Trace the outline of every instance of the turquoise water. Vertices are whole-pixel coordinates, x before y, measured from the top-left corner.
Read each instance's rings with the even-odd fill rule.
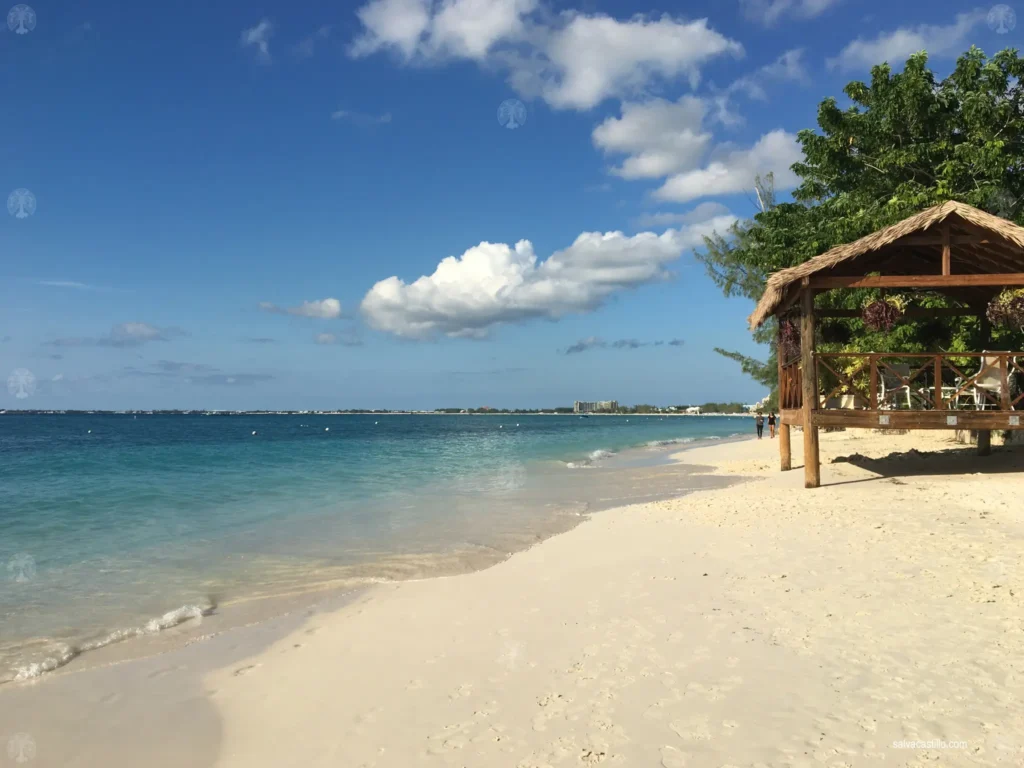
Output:
[[[162,630],[223,603],[352,581],[422,576],[474,567],[562,526],[560,516],[579,515],[615,497],[603,468],[690,440],[746,434],[752,425],[744,418],[492,416],[242,416],[6,415],[0,421],[0,681],[33,676],[61,665],[81,651],[127,637]]]

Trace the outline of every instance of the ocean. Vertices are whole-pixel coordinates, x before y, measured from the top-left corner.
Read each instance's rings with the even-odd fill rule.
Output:
[[[437,415],[42,415],[0,414],[0,683],[41,676],[97,649],[145,638],[261,598],[285,605],[289,597],[321,590],[354,588],[377,581],[445,575],[490,565],[599,509],[687,492],[705,481],[680,469],[661,471],[668,453],[690,443],[748,435],[753,425],[744,417]]]

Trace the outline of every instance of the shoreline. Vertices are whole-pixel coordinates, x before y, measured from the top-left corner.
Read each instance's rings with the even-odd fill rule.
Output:
[[[677,412],[649,413],[618,413],[596,412],[581,413],[571,412],[504,411],[498,410],[486,412],[396,411],[315,411],[311,412],[293,411],[102,411],[67,411],[47,410],[41,411],[0,409],[0,415],[44,415],[57,416],[61,415],[80,416],[84,415],[105,416],[135,416],[139,415],[156,416],[379,416],[521,416],[587,417],[594,416],[617,417],[656,417],[660,418],[695,417],[754,418],[757,412],[737,413],[710,412],[697,414]]]
[[[1012,765],[1024,751],[1024,613],[1020,599],[1024,516],[1014,500],[1024,488],[1019,451],[1003,449],[985,463],[965,449],[920,458],[909,451],[951,448],[951,442],[936,435],[823,434],[826,463],[826,487],[804,492],[800,472],[777,473],[777,444],[752,439],[673,452],[673,458],[735,484],[658,501],[608,509],[483,571],[376,586],[330,609],[302,611],[272,628],[262,625],[252,646],[229,633],[159,657],[45,679],[37,685],[0,689],[0,721],[34,737],[41,765],[129,765],[146,753],[148,765],[327,766],[626,764],[667,766],[805,762],[892,765],[939,759],[947,765]],[[967,742],[967,750],[895,749],[899,741]],[[172,736],[138,726],[155,709]],[[93,712],[71,714],[90,701]]]
[[[13,677],[0,678],[0,689],[68,674],[135,661],[173,652],[183,646],[228,632],[285,617],[302,610],[317,609],[320,604],[347,600],[376,586],[466,574],[489,568],[522,551],[570,529],[608,507],[599,503],[571,517],[556,513],[539,528],[524,529],[511,551],[500,551],[481,545],[476,549],[412,553],[383,554],[376,560],[359,565],[337,566],[326,571],[310,571],[308,582],[267,594],[244,594],[222,598],[208,597],[205,602],[168,607],[167,611],[136,624],[104,629],[81,641],[52,648],[47,655],[34,658]],[[666,468],[681,462],[679,457],[687,451],[705,444],[736,442],[752,438],[733,436],[681,439],[634,446],[615,452],[595,450],[599,458],[577,462],[556,462],[567,469],[621,473],[631,470]]]

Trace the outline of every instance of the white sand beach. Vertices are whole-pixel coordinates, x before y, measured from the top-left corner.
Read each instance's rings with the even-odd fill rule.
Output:
[[[766,440],[694,450],[678,458],[757,478],[747,483],[674,501],[613,510],[484,572],[380,588],[332,616],[321,617],[243,665],[211,675],[206,682],[225,728],[218,766],[493,766],[620,765],[705,766],[1024,765],[1024,627],[1020,575],[1024,550],[1023,453],[996,455],[987,462],[963,455],[891,461],[880,470],[909,473],[888,479],[850,464],[828,464],[825,489],[804,491],[801,472],[778,473],[774,443]],[[899,450],[954,448],[946,433],[894,437],[854,432],[824,436],[824,460],[854,453],[877,457]],[[893,748],[897,741],[939,741],[933,748]]]
[[[775,441],[747,441],[685,451],[677,460],[749,479],[725,489],[606,511],[487,570],[450,577],[378,586],[346,605],[293,622],[246,657],[212,661],[200,642],[159,663],[164,672],[131,677],[112,695],[73,673],[0,692],[0,706],[9,728],[34,734],[34,765],[140,765],[149,739],[150,765],[382,768],[429,766],[544,768],[556,766],[1024,766],[1024,503],[1024,451],[1003,449],[983,460],[942,432],[899,435],[851,432],[822,435],[823,489],[804,491],[802,471],[779,473]],[[89,718],[63,724],[60,702],[74,686],[93,706]],[[174,730],[173,748],[152,744],[154,712],[162,729]],[[191,680],[188,686],[150,688],[176,676]],[[913,450],[937,453],[881,458]],[[856,455],[853,462],[832,463],[832,458]]]

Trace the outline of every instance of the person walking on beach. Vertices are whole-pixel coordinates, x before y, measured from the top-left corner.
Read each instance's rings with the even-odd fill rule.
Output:
[[[774,412],[770,412],[768,418],[768,424],[769,428],[770,438],[774,439],[776,435],[776,417]]]
[[[756,416],[755,423],[758,440],[762,439],[764,424],[764,418],[762,413],[758,412]]]

